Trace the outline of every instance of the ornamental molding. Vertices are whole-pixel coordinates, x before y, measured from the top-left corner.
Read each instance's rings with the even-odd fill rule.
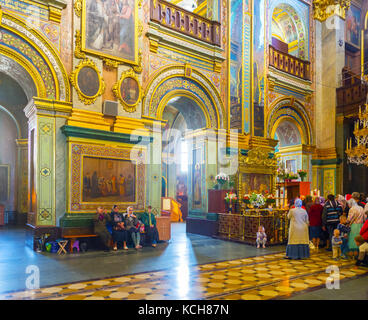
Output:
[[[313,5],[314,19],[319,20],[317,21],[323,22],[333,15],[337,15],[341,17],[344,20],[346,16],[346,12],[349,8],[351,4],[351,0],[314,0]]]
[[[11,17],[9,18],[3,13],[1,23],[11,28],[16,30],[20,33],[27,37],[31,44],[35,44],[43,53],[51,64],[56,74],[56,77],[58,81],[59,91],[59,100],[69,100],[70,94],[69,88],[64,85],[69,82],[60,65],[62,61],[56,61],[55,57],[50,50],[50,46],[45,39],[40,40],[35,34],[33,30],[29,28],[27,29],[18,23],[15,18]]]
[[[152,109],[151,101],[152,101],[156,92],[164,81],[176,77],[185,77],[185,65],[173,65],[171,66],[165,66],[157,71],[155,75],[157,75],[148,85],[144,94],[145,98],[142,105],[142,114],[150,116]],[[204,89],[213,100],[214,104],[218,111],[219,115],[218,114],[220,123],[218,125],[219,128],[226,128],[226,113],[222,101],[218,92],[215,87],[210,86],[211,81],[202,74],[195,69],[193,69],[191,73],[190,79],[192,79]]]

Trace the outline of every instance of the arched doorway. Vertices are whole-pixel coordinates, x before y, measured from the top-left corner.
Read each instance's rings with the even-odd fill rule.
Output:
[[[311,147],[313,142],[312,129],[309,117],[302,104],[292,98],[287,98],[276,101],[268,117],[268,137],[272,138],[279,141],[275,150],[278,161],[281,164],[291,172],[297,174],[297,170],[308,170],[307,180],[310,181],[312,177],[311,159],[312,155],[312,149]]]
[[[188,208],[197,209],[202,209],[202,203],[202,173],[201,167],[205,165],[201,150],[193,147],[193,133],[201,134],[201,131],[205,131],[207,124],[206,117],[202,109],[194,99],[183,96],[179,96],[170,100],[167,104],[163,112],[162,118],[167,121],[163,134],[162,145],[162,173],[167,182],[167,196],[175,199],[181,203],[181,209],[184,221],[188,214]]]
[[[167,196],[176,199],[181,195],[187,196],[188,215],[194,217],[206,217],[208,205],[207,198],[207,183],[218,174],[217,161],[218,156],[216,139],[208,139],[208,135],[216,136],[216,131],[227,127],[227,119],[220,95],[209,79],[197,70],[187,65],[171,65],[157,71],[148,84],[143,102],[143,117],[165,124],[165,128],[158,130],[159,134],[153,141],[151,156],[153,163],[158,163],[154,160],[157,155],[157,150],[161,150],[160,165],[150,167],[150,175],[154,178],[150,182],[148,188],[150,204],[157,209],[161,209],[161,204],[157,199],[157,195],[166,194],[162,188],[166,186]],[[158,175],[162,176],[162,179],[155,179]]]
[[[12,78],[0,71],[0,151],[0,204],[5,205],[6,223],[13,224],[18,220],[18,224],[24,224],[26,220],[27,199],[21,189],[27,181],[27,173],[22,170],[23,166],[22,162],[26,161],[27,157],[23,142],[27,139],[27,132],[28,130],[27,119],[23,111],[28,101],[26,94],[19,84]]]
[[[31,28],[21,19],[0,9],[1,22],[0,33],[0,102],[1,108],[0,115],[2,123],[0,127],[0,140],[6,136],[14,142],[8,145],[9,153],[13,155],[15,150],[15,158],[0,160],[0,164],[4,162],[11,162],[10,173],[10,198],[6,202],[6,210],[17,213],[17,219],[20,225],[26,222],[35,227],[45,225],[51,227],[57,225],[56,212],[56,206],[59,205],[59,211],[65,213],[65,204],[61,200],[56,205],[56,168],[55,123],[60,126],[71,108],[68,103],[71,96],[68,75],[57,51],[45,36],[35,29]],[[40,105],[45,112],[46,116],[42,118],[37,112]],[[63,121],[55,121],[55,116],[63,111]],[[10,135],[5,128],[10,126],[17,129]],[[65,166],[63,158],[58,167]],[[41,155],[45,155],[44,159],[40,159]],[[63,167],[60,172],[66,172]]]

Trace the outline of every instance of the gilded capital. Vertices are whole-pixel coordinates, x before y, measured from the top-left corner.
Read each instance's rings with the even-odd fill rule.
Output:
[[[337,15],[344,19],[345,19],[346,12],[349,8],[351,3],[351,0],[314,0],[313,3],[314,19],[315,19],[322,22],[329,18],[330,16]]]

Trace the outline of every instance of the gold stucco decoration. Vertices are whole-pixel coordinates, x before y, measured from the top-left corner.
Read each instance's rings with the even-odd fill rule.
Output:
[[[95,63],[87,58],[80,62],[76,69],[72,73],[70,77],[71,84],[73,85],[77,92],[79,98],[84,104],[89,105],[95,102],[97,98],[103,94],[105,90],[105,84]]]
[[[118,99],[122,105],[125,111],[130,112],[134,112],[138,104],[141,100],[142,96],[142,89],[139,83],[139,79],[131,68],[129,71],[123,72],[118,82],[114,84],[113,89],[112,88],[114,94]]]
[[[341,16],[344,20],[345,18],[345,14],[348,9],[349,9],[351,2],[351,0],[314,0],[313,3],[314,19],[315,19],[322,22],[329,18],[330,16],[335,15],[335,14]]]

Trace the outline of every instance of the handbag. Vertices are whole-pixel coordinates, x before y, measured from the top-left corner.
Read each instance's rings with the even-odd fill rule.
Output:
[[[141,233],[145,233],[145,225],[143,224],[141,224],[139,228],[139,232]]]

